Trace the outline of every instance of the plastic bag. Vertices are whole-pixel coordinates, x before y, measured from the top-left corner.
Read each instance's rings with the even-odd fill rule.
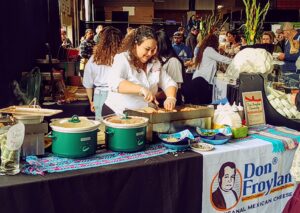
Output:
[[[267,74],[273,71],[273,59],[271,54],[265,50],[264,49],[256,48],[245,48],[236,54],[234,58],[228,67],[226,71],[225,76],[233,79],[237,79],[238,78],[240,73],[244,72],[249,73],[258,73]]]
[[[33,100],[35,98],[39,104],[40,97],[41,81],[41,73],[39,67],[36,67],[31,70],[31,71],[27,73],[22,77],[21,84],[21,91],[22,89],[26,96],[26,97],[29,101]],[[29,103],[24,103],[27,104]]]
[[[238,112],[233,111],[232,107],[228,104],[224,105],[218,105],[217,110],[215,110],[214,116],[213,120],[214,128],[219,128],[225,125],[227,125],[231,127],[232,128],[238,128],[242,126],[242,121],[240,116]]]

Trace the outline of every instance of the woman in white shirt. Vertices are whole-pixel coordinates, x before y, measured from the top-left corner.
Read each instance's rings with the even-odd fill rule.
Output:
[[[122,113],[126,109],[137,109],[147,107],[149,102],[157,103],[155,96],[159,86],[164,91],[167,97],[164,103],[164,108],[168,110],[174,109],[176,102],[176,98],[177,84],[165,71],[161,69],[161,64],[155,56],[157,51],[157,40],[155,32],[152,28],[145,26],[140,26],[127,36],[123,41],[120,53],[115,56],[110,77],[110,91],[104,105],[105,109],[101,115],[106,115],[112,113]]]
[[[181,90],[181,86],[183,82],[183,72],[184,66],[181,60],[180,60],[172,47],[172,44],[170,39],[167,34],[164,30],[160,30],[156,32],[158,41],[158,56],[160,61],[162,65],[162,69],[166,71],[170,76],[177,84],[178,85],[177,96],[177,101],[176,105],[181,105],[182,103]],[[156,97],[158,100],[165,99],[165,94],[161,91],[156,94]]]
[[[195,66],[196,68],[192,78],[192,81],[189,88],[190,102],[193,104],[210,104],[212,99],[213,79],[217,70],[217,62],[220,62],[228,64],[230,63],[232,59],[224,56],[218,53],[218,48],[219,44],[217,36],[213,34],[209,34],[203,41],[195,58]]]
[[[113,62],[113,58],[117,52],[117,50],[121,43],[122,39],[122,34],[120,30],[110,26],[107,26],[101,33],[101,40],[94,48],[92,56],[86,64],[83,79],[83,84],[86,90],[90,104],[90,108],[92,112],[95,112],[95,117],[97,120],[101,119],[102,109],[104,103],[106,99],[108,92],[108,77],[111,70],[111,66]]]

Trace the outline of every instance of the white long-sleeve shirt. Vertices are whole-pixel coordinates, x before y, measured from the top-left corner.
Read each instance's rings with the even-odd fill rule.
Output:
[[[182,65],[179,60],[175,57],[171,57],[162,67],[162,69],[166,70],[166,71],[171,78],[176,82],[179,83],[183,83],[182,69]],[[163,61],[166,61],[166,58],[162,58]]]
[[[213,79],[217,70],[217,62],[222,62],[228,64],[232,61],[232,59],[227,57],[220,54],[211,47],[207,47],[204,51],[203,53],[203,57],[201,63],[197,66],[192,79],[194,79],[198,77],[201,77],[205,79],[209,84],[213,84]]]
[[[109,86],[111,90],[108,95],[105,104],[112,109],[115,113],[122,113],[126,109],[139,109],[148,106],[148,103],[143,99],[145,98],[136,94],[122,94],[117,92],[119,84],[124,80],[127,80],[131,82],[142,86],[150,90],[154,94],[156,94],[159,86],[164,92],[168,87],[173,86],[177,88],[176,82],[167,74],[165,70],[161,69],[161,63],[157,60],[148,63],[146,73],[141,69],[139,73],[129,62],[129,55],[127,51],[122,53],[118,54],[114,57],[114,62],[112,66],[112,71],[109,78]]]
[[[85,67],[83,79],[83,86],[86,88],[94,88],[94,86],[96,87],[95,90],[96,93],[98,89],[103,91],[107,91],[109,90],[108,85],[108,80],[110,72],[111,74],[112,69],[110,66],[104,65],[97,65],[97,64],[93,62],[94,58],[93,55],[88,61]]]

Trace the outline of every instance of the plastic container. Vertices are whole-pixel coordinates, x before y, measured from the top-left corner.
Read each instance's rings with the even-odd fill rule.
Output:
[[[248,127],[244,125],[242,127],[238,128],[232,128],[232,134],[234,139],[242,138],[247,137],[248,133]]]

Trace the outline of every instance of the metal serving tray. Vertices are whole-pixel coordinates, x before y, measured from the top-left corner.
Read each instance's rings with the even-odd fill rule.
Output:
[[[186,105],[175,108],[177,109],[177,110],[181,108],[188,107],[196,108],[194,110],[188,111],[167,112],[159,113],[146,113],[133,110],[125,110],[125,114],[126,113],[131,116],[137,116],[146,117],[149,119],[149,123],[155,124],[158,123],[162,123],[180,120],[186,120],[198,118],[202,118],[213,117],[214,113],[214,109],[206,106],[192,105]]]

